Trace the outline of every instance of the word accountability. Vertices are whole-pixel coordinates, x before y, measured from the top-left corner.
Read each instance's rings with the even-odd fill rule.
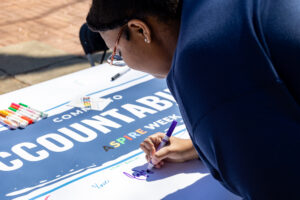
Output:
[[[55,117],[48,123],[54,123],[58,125],[65,120],[69,120],[74,117],[82,116],[79,120],[66,126],[66,123],[62,123],[62,127],[51,130],[48,129],[46,133],[38,133],[37,138],[30,141],[25,141],[11,146],[9,150],[0,149],[0,171],[12,171],[20,169],[27,162],[35,163],[46,159],[53,155],[70,150],[78,143],[87,143],[92,141],[101,135],[104,136],[113,131],[118,131],[122,126],[127,126],[132,123],[139,120],[171,108],[176,105],[175,101],[167,90],[157,92],[150,96],[146,96],[138,99],[133,103],[128,103],[121,105],[117,108],[113,108],[109,110],[82,120],[83,114],[88,111],[82,110],[74,111],[66,115],[62,115],[61,117]],[[181,117],[170,113],[171,114],[146,125],[142,128],[117,138],[113,141],[103,147],[104,152],[118,147],[146,133],[145,129],[151,130],[151,131],[157,128]],[[48,125],[51,129],[51,124]]]

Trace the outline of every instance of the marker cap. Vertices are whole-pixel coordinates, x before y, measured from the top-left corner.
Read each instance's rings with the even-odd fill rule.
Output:
[[[23,111],[27,113],[33,117],[34,117],[38,118],[39,116],[39,114],[38,114],[33,111],[26,110],[28,109],[26,108],[22,108],[20,105],[14,104],[15,105],[11,104],[11,107],[17,110]]]
[[[11,103],[11,107],[14,107],[19,108],[21,106],[15,103]]]
[[[26,120],[29,124],[33,124],[35,122],[33,120],[28,117],[24,116],[21,116],[22,119]]]
[[[14,111],[12,112],[17,112],[17,109],[10,107],[7,109]]]
[[[28,108],[24,108],[24,107],[14,103],[12,103],[11,106],[12,107],[18,110],[21,110],[28,113],[31,117],[35,117],[37,120],[40,116],[40,114],[35,111],[32,110]]]
[[[33,120],[27,117],[17,113],[14,111],[10,109],[6,110],[6,111],[12,114],[17,114],[15,115],[22,119],[26,121],[27,121],[28,124],[32,124],[33,122]]]
[[[45,118],[49,117],[48,116],[48,114],[44,112],[38,110],[30,107],[28,105],[21,103],[18,104],[24,107],[28,108],[34,111],[39,113],[40,117]]]
[[[0,115],[6,117],[8,115],[10,114],[8,112],[4,110],[0,110]]]
[[[24,116],[26,117],[32,121],[32,123],[36,121],[37,119],[38,118],[33,118],[33,116]],[[14,112],[18,112],[18,109],[14,109],[16,108],[9,107],[8,109],[12,110]]]
[[[3,116],[4,118],[8,116],[9,115],[10,115],[7,111],[3,110],[0,110],[0,116]]]
[[[20,106],[16,106],[12,104],[11,104],[10,108],[11,107],[15,109],[18,110]]]
[[[172,137],[171,136],[177,124],[177,121],[174,120],[171,125],[166,134],[168,137]]]
[[[18,104],[25,107],[28,107],[28,105],[21,103]]]

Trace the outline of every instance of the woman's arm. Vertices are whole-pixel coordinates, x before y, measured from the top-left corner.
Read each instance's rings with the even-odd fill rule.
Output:
[[[171,137],[169,141],[169,144],[158,151],[156,151],[156,149],[161,142],[165,134],[161,133],[157,133],[155,134],[150,136],[143,141],[140,145],[141,149],[146,153],[146,158],[148,162],[151,160],[155,165],[156,168],[160,168],[164,165],[164,161],[173,162],[182,162],[198,158],[198,155],[195,148],[194,147],[192,141],[189,139],[182,139],[175,137]]]

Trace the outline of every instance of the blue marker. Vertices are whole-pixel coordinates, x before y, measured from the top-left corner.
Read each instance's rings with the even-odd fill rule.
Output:
[[[177,124],[177,121],[174,120],[171,125],[166,134],[162,140],[162,142],[161,142],[156,150],[157,151],[164,147],[167,143],[169,140],[169,139],[171,136]],[[147,172],[151,172],[150,171],[154,166],[152,162],[151,163],[151,159],[150,161],[147,168]]]

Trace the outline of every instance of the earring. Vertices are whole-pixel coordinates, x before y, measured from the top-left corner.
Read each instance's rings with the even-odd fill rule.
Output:
[[[150,42],[146,37],[144,41],[147,43],[151,43]]]

